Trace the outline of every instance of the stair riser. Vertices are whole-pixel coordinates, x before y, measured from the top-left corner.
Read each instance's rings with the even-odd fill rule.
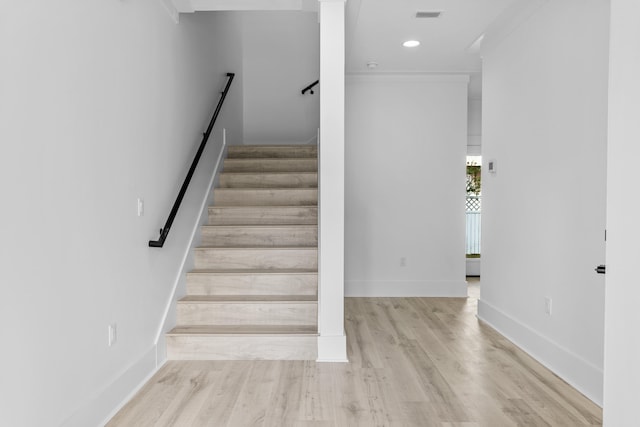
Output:
[[[289,146],[229,146],[227,158],[300,158],[317,157],[317,145],[291,145]]]
[[[229,207],[225,208],[209,207],[209,224],[214,225],[234,225],[238,224],[247,225],[280,224],[292,224],[296,225],[313,224],[317,224],[318,212],[316,207]]]
[[[317,360],[317,337],[276,337],[268,336],[264,337],[256,336],[243,337],[195,336],[180,337],[169,336],[165,339],[167,343],[167,359],[172,360]]]
[[[231,303],[225,302],[185,302],[179,301],[177,307],[177,325],[317,325],[317,303],[279,302],[262,303],[258,302],[235,302]]]
[[[306,205],[317,205],[318,194],[317,189],[259,189],[255,190],[245,189],[214,189],[214,203],[218,206],[287,206]]]
[[[220,187],[223,188],[317,188],[317,173],[291,174],[250,174],[224,173],[220,175]]]
[[[230,274],[226,275],[218,274],[197,273],[187,275],[187,295],[317,295],[317,274]]]
[[[273,249],[235,249],[213,248],[200,248],[195,250],[195,269],[202,269],[317,269],[317,249],[313,248],[303,249],[289,249],[285,250]]]
[[[230,159],[226,159],[223,164],[223,168],[224,172],[317,172],[317,159]]]
[[[296,246],[317,246],[318,238],[317,227],[302,228],[296,227],[264,228],[236,227],[203,227],[201,234],[202,236],[201,244],[204,246],[219,247],[239,247],[244,246],[248,247],[255,246],[259,247]]]

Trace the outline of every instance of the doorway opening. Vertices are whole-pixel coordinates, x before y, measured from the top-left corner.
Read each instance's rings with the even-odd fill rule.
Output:
[[[479,284],[481,260],[481,212],[482,208],[481,173],[482,157],[468,155],[466,159],[466,200],[465,205],[466,227],[465,236],[466,272],[467,280],[469,284],[469,295],[479,292]]]

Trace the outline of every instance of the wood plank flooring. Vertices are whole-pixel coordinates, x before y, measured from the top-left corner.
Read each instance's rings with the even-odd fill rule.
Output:
[[[271,426],[278,427],[397,426],[480,427],[525,426],[599,426],[603,422],[601,409],[493,330],[476,320],[477,291],[472,290],[469,298],[346,298],[345,303],[349,364],[336,364],[307,361],[169,361],[109,423],[108,427],[125,426]]]

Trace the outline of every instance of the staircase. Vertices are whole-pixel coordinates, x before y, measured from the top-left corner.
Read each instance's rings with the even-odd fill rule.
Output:
[[[167,334],[167,358],[173,360],[315,360],[317,356],[317,197],[317,146],[230,146],[218,187],[214,189],[214,205],[209,207],[209,222],[201,229],[201,246],[194,250],[195,269],[187,274],[187,295],[177,302],[177,326]]]

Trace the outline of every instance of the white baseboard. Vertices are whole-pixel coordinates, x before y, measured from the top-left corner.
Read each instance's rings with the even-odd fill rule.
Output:
[[[540,334],[540,333],[486,302],[479,300],[477,317],[516,345],[602,408],[603,401],[603,369],[596,366],[558,344]]]
[[[156,366],[156,349],[154,345],[136,362],[115,379],[111,384],[106,387],[95,396],[89,399],[69,418],[62,423],[62,427],[74,427],[103,426],[132,398],[153,375],[159,370],[160,366]]]
[[[467,297],[467,284],[465,280],[455,281],[382,281],[360,280],[345,280],[345,296],[348,297]]]
[[[320,335],[318,338],[318,357],[317,362],[337,362],[344,363],[348,362],[346,336],[345,334],[337,336],[326,336]]]

